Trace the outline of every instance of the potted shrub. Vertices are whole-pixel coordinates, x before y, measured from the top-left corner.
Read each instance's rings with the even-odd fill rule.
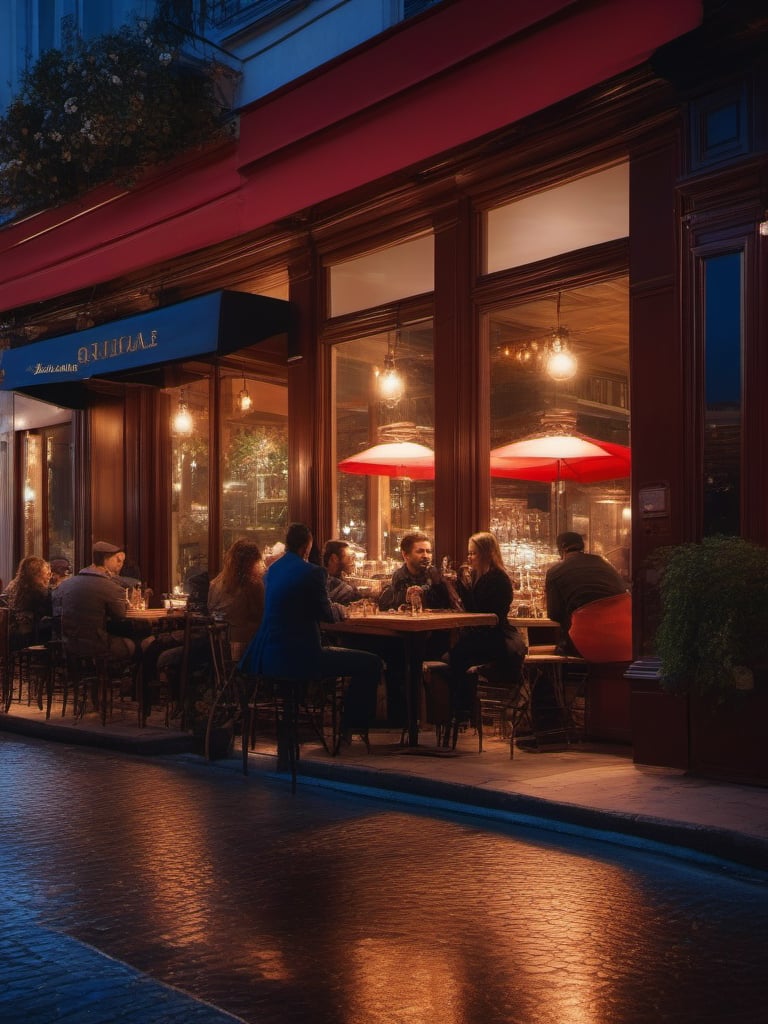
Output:
[[[742,538],[717,536],[663,550],[660,586],[661,616],[654,643],[660,663],[660,685],[666,692],[687,696],[689,712],[689,760],[691,768],[713,775],[768,782],[768,549]]]

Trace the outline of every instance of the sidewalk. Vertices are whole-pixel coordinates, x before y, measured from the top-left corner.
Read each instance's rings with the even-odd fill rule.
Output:
[[[349,790],[360,789],[394,799],[436,805],[447,804],[473,814],[500,817],[554,831],[574,833],[645,848],[664,847],[666,853],[707,863],[719,860],[768,872],[768,788],[718,782],[689,776],[680,771],[634,765],[629,748],[580,743],[565,750],[531,754],[518,749],[510,760],[508,742],[486,735],[482,755],[477,752],[477,739],[470,731],[461,735],[456,752],[438,752],[432,732],[423,733],[418,749],[399,747],[399,733],[378,729],[371,733],[371,753],[357,740],[337,758],[330,758],[317,742],[302,743],[298,785],[321,785]],[[140,731],[131,717],[104,725],[93,715],[79,723],[53,716],[49,722],[34,708],[14,706],[9,715],[0,715],[0,729],[78,744],[87,744],[139,754],[198,758],[189,735],[151,724]],[[263,736],[249,758],[249,773],[276,777],[274,742]],[[238,748],[232,758],[211,766],[240,772],[240,753]]]

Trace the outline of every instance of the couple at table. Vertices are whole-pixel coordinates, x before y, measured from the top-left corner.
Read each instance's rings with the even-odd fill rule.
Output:
[[[240,662],[246,672],[298,679],[341,676],[350,677],[341,726],[346,740],[355,732],[365,735],[375,715],[376,691],[383,667],[381,657],[368,650],[323,646],[319,624],[335,621],[328,594],[326,569],[308,561],[314,537],[305,524],[292,524],[287,531],[284,556],[268,568],[266,579],[266,600],[262,623]],[[381,608],[398,607],[410,586],[422,588],[425,607],[444,607],[497,614],[498,624],[493,628],[464,629],[451,652],[445,652],[458,705],[470,699],[467,688],[473,684],[466,671],[475,664],[498,660],[519,673],[522,656],[522,641],[506,619],[512,599],[512,586],[503,564],[496,540],[491,534],[479,533],[469,539],[470,565],[464,566],[454,589],[437,570],[431,571],[431,545],[425,534],[407,534],[401,546],[404,562],[380,597]]]

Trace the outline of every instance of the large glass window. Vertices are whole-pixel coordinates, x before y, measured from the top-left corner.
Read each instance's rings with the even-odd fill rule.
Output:
[[[174,587],[185,588],[189,579],[208,568],[209,498],[209,383],[207,377],[171,391],[172,521],[172,539],[171,548],[173,563],[171,568]]]
[[[286,379],[264,376],[253,369],[236,370],[226,366],[169,393],[171,401],[172,505],[172,570],[174,587],[185,588],[190,577],[213,568],[208,565],[210,524],[209,505],[211,495],[218,496],[221,527],[220,536],[212,538],[216,560],[220,566],[225,550],[237,539],[245,537],[255,539],[267,556],[275,542],[283,540],[287,523],[288,495],[288,399]],[[213,432],[209,409],[210,389],[218,387],[219,429]]]
[[[488,211],[486,222],[486,272],[490,273],[527,264],[608,241],[625,237],[629,234],[629,168],[626,162]]]
[[[573,530],[584,535],[588,549],[609,559],[622,574],[629,578],[630,500],[629,492],[628,279],[621,277],[602,283],[550,293],[491,312],[488,317],[491,381],[491,528],[500,541],[507,565],[517,573],[516,599],[522,613],[543,614],[542,576],[556,556],[555,537],[560,531]]]
[[[703,447],[704,479],[704,535],[720,534],[739,535],[740,529],[742,338],[742,254],[738,252],[707,258],[704,262],[705,312],[705,429]]]
[[[242,537],[251,537],[268,553],[274,543],[283,540],[287,524],[288,494],[288,396],[286,383],[264,380],[244,372],[238,376],[223,376],[221,388],[222,428],[222,554],[236,540]]]
[[[37,555],[48,558],[63,557],[74,563],[73,496],[74,471],[71,412],[18,394],[13,397],[21,496],[21,516],[17,543],[21,556]]]
[[[416,529],[434,533],[434,390],[432,320],[402,325],[388,332],[374,334],[336,345],[333,351],[335,398],[334,449],[336,464],[341,464],[336,477],[336,532],[358,545],[361,557],[372,564],[368,570],[389,572],[400,562],[399,545],[403,534]]]
[[[335,264],[329,268],[330,294],[330,315],[334,317],[369,308],[407,297],[431,292],[434,288],[434,237],[430,234],[366,254]]]

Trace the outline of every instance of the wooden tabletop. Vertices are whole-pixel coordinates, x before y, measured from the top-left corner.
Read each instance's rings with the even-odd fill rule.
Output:
[[[543,628],[559,628],[559,624],[555,621],[548,618],[525,617],[509,616],[508,620],[510,624],[522,629],[534,628],[538,627]]]
[[[126,613],[126,618],[135,620],[152,621],[175,617],[184,617],[186,613],[186,609],[182,608],[177,609],[155,608],[138,609],[130,608]]]
[[[320,624],[323,630],[338,633],[411,633],[435,630],[448,630],[466,627],[495,626],[498,621],[496,614],[483,613],[458,612],[447,610],[427,610],[418,615],[400,612],[380,612],[376,614],[348,618],[338,622]]]

